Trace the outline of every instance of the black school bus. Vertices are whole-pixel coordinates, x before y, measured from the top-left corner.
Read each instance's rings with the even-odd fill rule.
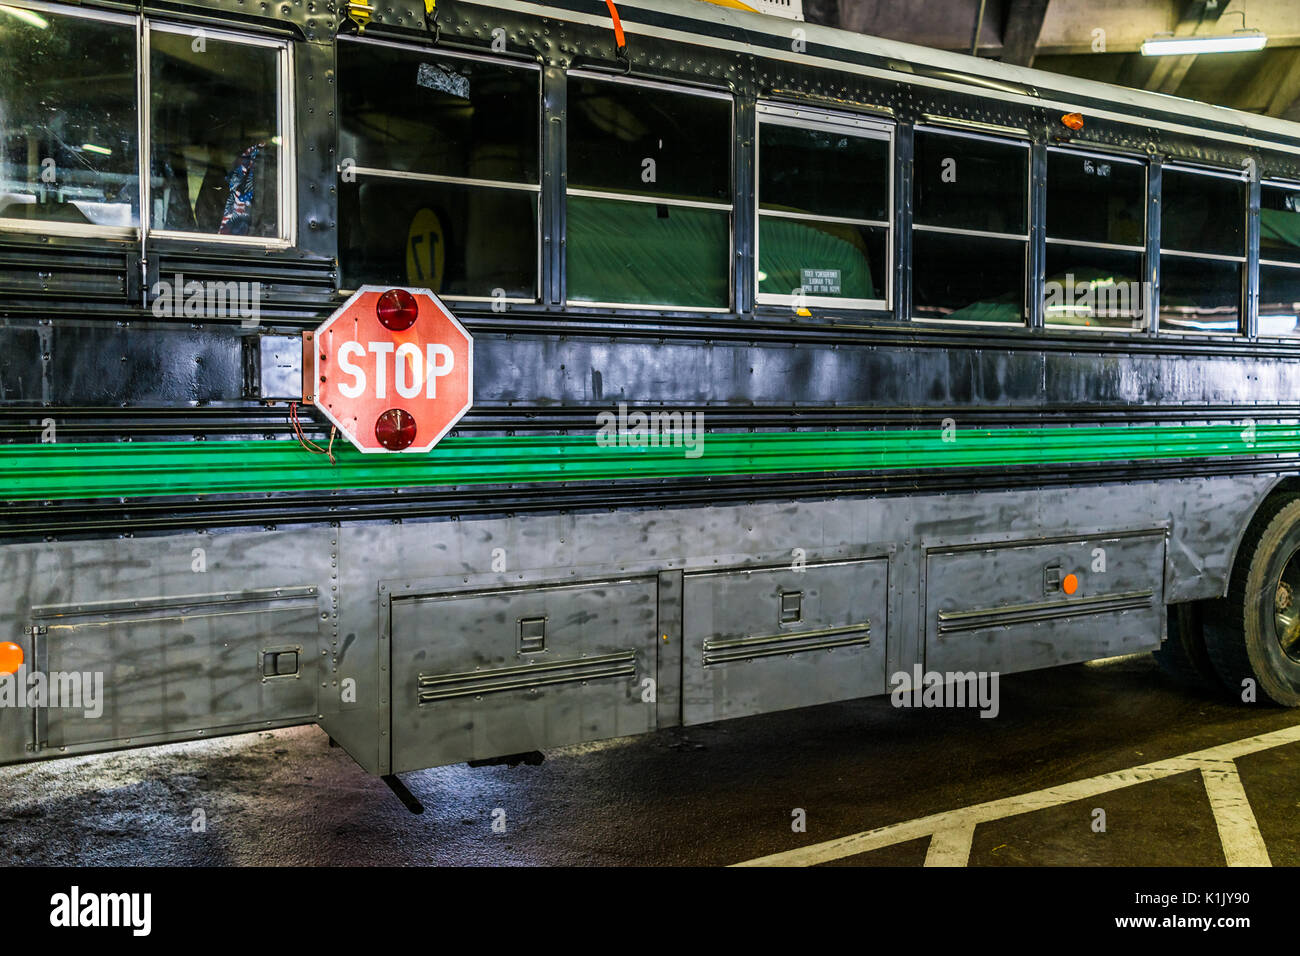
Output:
[[[823,28],[782,15],[698,0],[355,4],[10,0],[0,7],[0,675],[0,762],[9,763],[300,724],[317,724],[368,772],[382,775],[900,690],[920,673],[965,679],[1143,651],[1252,705],[1300,705],[1300,161],[1300,125]],[[474,337],[473,407],[429,453],[364,455],[336,436],[306,387],[303,337],[361,288],[432,290]]]

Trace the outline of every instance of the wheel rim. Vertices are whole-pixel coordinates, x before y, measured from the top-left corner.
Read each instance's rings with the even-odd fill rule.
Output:
[[[1273,616],[1275,636],[1284,654],[1293,661],[1300,662],[1300,550],[1291,555],[1280,574],[1273,590]]]

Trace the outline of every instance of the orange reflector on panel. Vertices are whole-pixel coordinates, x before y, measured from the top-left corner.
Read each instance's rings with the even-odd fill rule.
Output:
[[[22,665],[24,660],[24,652],[18,644],[11,642],[0,642],[0,674],[15,674]]]
[[[1079,582],[1078,577],[1073,573],[1065,576],[1062,582],[1062,589],[1066,595],[1073,595],[1078,590]]]
[[[1077,112],[1063,115],[1060,120],[1066,127],[1074,131],[1082,130],[1084,123],[1084,118],[1082,114]]]

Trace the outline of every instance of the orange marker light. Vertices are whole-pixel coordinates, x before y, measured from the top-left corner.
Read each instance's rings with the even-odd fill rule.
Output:
[[[1062,124],[1073,131],[1077,131],[1082,129],[1084,125],[1084,118],[1082,114],[1076,112],[1063,115],[1061,119]]]
[[[1066,595],[1074,595],[1078,589],[1079,583],[1078,577],[1072,573],[1065,576],[1062,582],[1062,586],[1063,590]]]
[[[0,674],[15,674],[22,665],[24,660],[24,652],[18,644],[10,642],[0,642]]]

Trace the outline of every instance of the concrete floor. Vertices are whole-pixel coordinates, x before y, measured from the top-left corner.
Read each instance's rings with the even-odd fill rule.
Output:
[[[424,815],[410,815],[378,778],[368,777],[316,728],[301,728],[0,769],[0,864],[596,864],[731,864],[925,816],[1141,765],[1300,723],[1300,712],[1235,706],[1176,687],[1163,677],[1148,656],[1002,678],[1000,716],[989,721],[973,711],[894,709],[885,697],[552,751],[541,766],[470,768],[460,765],[406,775],[407,785],[427,804]],[[1226,858],[1200,773],[1189,771],[1084,800],[980,824],[969,851],[969,865],[1222,865]],[[1300,742],[1253,753],[1235,764],[1273,865],[1300,865],[1300,748]],[[922,838],[836,859],[836,865],[920,865],[930,840]],[[806,810],[807,833],[791,832],[793,809]],[[1106,833],[1091,830],[1094,809],[1106,810]],[[506,833],[491,829],[496,810],[504,810]],[[191,825],[198,809],[207,820],[200,833]]]

